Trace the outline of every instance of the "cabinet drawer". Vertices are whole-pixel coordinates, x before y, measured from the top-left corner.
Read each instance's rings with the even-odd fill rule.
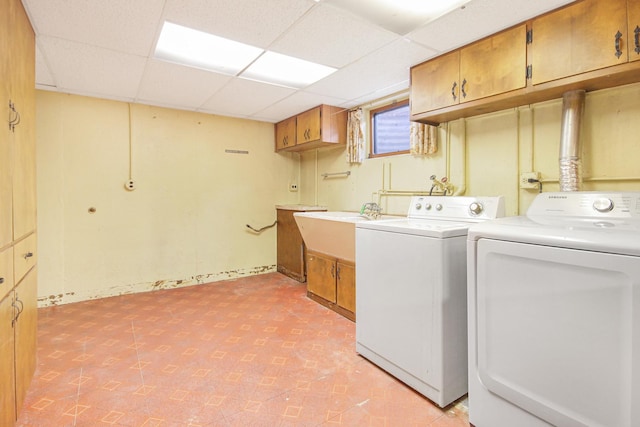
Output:
[[[0,301],[4,298],[13,287],[14,282],[13,277],[13,248],[11,247],[0,252]]]
[[[37,262],[37,243],[36,234],[34,233],[30,235],[30,236],[16,244],[14,248],[14,262],[15,282],[19,283],[24,276]]]

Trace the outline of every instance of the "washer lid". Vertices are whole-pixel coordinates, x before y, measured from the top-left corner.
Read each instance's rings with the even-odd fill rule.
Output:
[[[495,220],[474,224],[468,230],[468,240],[472,241],[485,238],[573,249],[577,249],[636,256],[640,256],[640,221],[633,219],[605,218],[588,218],[541,216],[532,216],[503,217]]]
[[[466,236],[468,228],[473,222],[439,220],[431,220],[406,218],[404,219],[397,219],[381,220],[369,222],[362,222],[356,223],[356,229],[366,229],[391,232],[405,234],[437,238],[447,238],[459,236]]]

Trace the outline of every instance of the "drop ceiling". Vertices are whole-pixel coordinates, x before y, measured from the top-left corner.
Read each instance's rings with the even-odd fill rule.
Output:
[[[350,109],[405,90],[409,87],[409,67],[570,2],[566,0],[472,0],[448,13],[426,23],[400,21],[403,17],[383,8],[375,13],[373,0],[135,0],[23,0],[36,34],[36,87],[40,89],[271,122],[276,122],[323,103]],[[335,73],[303,89],[281,87],[161,61],[152,57],[164,20],[272,51],[337,68]],[[358,5],[366,6],[367,10],[359,12]]]

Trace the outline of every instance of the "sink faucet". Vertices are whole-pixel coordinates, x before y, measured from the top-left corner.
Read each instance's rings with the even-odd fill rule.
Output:
[[[448,178],[444,176],[441,180],[437,180],[436,175],[431,175],[430,180],[432,181],[432,185],[429,194],[431,196],[434,190],[441,191],[446,197],[447,191],[452,193],[452,185],[448,182]]]
[[[378,219],[381,215],[382,208],[376,203],[372,202],[368,202],[370,203],[364,203],[361,208],[360,213],[362,215],[363,215],[368,218]]]

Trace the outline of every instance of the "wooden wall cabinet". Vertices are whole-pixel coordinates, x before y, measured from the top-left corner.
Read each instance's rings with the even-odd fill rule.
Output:
[[[633,0],[628,0],[628,21],[627,25],[628,39],[628,51],[629,61],[640,61],[640,2]]]
[[[559,98],[567,91],[582,90],[591,91],[640,82],[640,2],[628,0],[581,0],[535,18],[527,22],[418,65],[411,68],[411,121],[434,124],[544,101]],[[455,57],[459,57],[460,69],[459,80],[454,88],[450,78],[447,98],[445,80],[441,75],[444,69],[455,69]],[[473,78],[466,77],[467,70],[474,70]],[[524,48],[522,34],[523,28],[527,30]],[[526,73],[522,71],[524,59]],[[463,85],[467,96],[462,93]]]
[[[627,0],[587,0],[570,5],[570,6],[534,19],[532,23],[533,39],[531,46],[532,81],[534,85],[580,74],[628,62],[627,35]],[[615,34],[619,34],[617,43]]]
[[[20,0],[7,0],[0,12],[0,116],[3,120],[0,130],[0,426],[13,426],[36,368],[36,326],[37,319],[36,228],[35,121],[35,36]]]
[[[326,105],[321,105],[280,122],[275,125],[276,151],[300,151],[324,147],[346,146],[346,135],[347,111],[342,108]]]
[[[276,137],[276,151],[279,151],[288,148],[294,147],[296,143],[296,118],[295,116],[278,123],[277,123],[275,127]]]
[[[411,68],[411,85],[410,98],[412,115],[430,111],[463,103],[526,87],[526,25],[523,24],[489,37],[460,49],[438,57]]]
[[[307,253],[307,294],[310,298],[319,303],[354,321],[356,317],[355,308],[355,299],[356,295],[355,280],[355,263],[348,261],[339,259],[309,250]]]

